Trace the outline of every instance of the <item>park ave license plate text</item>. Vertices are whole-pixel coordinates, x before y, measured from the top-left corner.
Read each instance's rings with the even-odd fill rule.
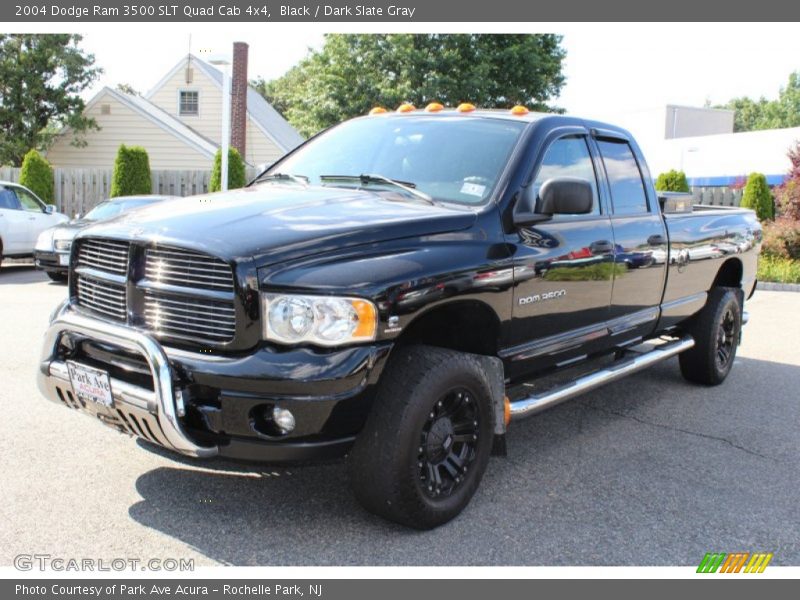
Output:
[[[68,360],[67,365],[71,383],[74,393],[79,397],[87,401],[106,406],[110,406],[113,404],[112,393],[108,374],[104,371],[85,366]]]

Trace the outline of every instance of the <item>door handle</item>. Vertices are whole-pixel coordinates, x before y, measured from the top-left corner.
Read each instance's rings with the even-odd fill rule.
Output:
[[[606,240],[602,240],[591,243],[590,248],[593,254],[611,253],[614,249],[614,246],[612,242]]]
[[[647,242],[650,246],[658,246],[667,244],[667,239],[663,235],[659,234],[655,234],[648,237]]]

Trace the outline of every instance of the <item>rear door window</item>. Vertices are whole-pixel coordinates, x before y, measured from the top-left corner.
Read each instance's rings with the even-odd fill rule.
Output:
[[[607,175],[611,192],[613,211],[614,215],[630,215],[648,213],[648,204],[643,179],[637,162],[630,146],[626,141],[620,140],[599,139],[597,143],[600,151]]]

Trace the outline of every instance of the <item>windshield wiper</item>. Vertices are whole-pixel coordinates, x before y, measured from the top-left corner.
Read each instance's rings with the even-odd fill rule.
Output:
[[[291,181],[306,186],[309,184],[309,177],[302,175],[295,175],[287,173],[268,173],[270,174],[263,173],[254,179],[254,183],[258,182],[271,180],[276,181]]]
[[[363,185],[367,185],[371,183],[378,183],[387,184],[402,190],[432,205],[436,205],[432,197],[425,193],[415,189],[416,184],[409,182],[395,180],[379,174],[362,174],[360,175],[320,175],[320,181],[330,180],[337,181],[337,180],[346,181],[358,180]]]

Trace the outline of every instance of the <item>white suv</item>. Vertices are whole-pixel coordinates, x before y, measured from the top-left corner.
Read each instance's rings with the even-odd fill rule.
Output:
[[[28,257],[33,255],[36,242],[40,233],[48,228],[68,220],[66,216],[55,211],[53,205],[47,205],[28,189],[15,183],[0,181],[0,265],[4,258]]]

